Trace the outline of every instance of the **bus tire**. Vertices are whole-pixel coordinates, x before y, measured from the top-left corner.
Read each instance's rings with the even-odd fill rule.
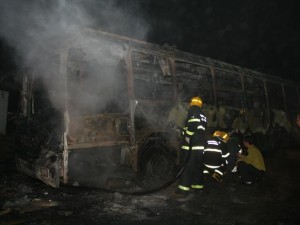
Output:
[[[142,152],[140,159],[140,171],[143,178],[150,179],[165,179],[169,177],[173,173],[175,166],[175,158],[169,153],[167,148],[164,146],[160,144],[153,144],[155,145],[150,145],[147,149]]]

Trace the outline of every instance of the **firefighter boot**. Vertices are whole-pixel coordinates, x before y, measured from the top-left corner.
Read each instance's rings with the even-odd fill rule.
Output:
[[[191,190],[193,194],[197,195],[201,195],[202,194],[204,190],[204,186],[202,185],[191,185]]]
[[[180,189],[177,189],[174,193],[173,191],[172,198],[178,201],[186,201],[190,199],[191,195],[190,196],[189,191],[185,191]]]
[[[202,195],[204,191],[202,187],[201,189],[193,189],[193,194],[198,195]]]

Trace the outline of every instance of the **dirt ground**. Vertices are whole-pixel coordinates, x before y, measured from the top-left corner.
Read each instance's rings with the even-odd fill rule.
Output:
[[[205,191],[200,195],[193,195],[188,201],[178,202],[172,198],[172,193],[176,186],[176,182],[164,189],[148,195],[125,195],[117,192],[111,193],[104,192],[98,189],[91,189],[80,187],[64,186],[58,189],[51,188],[40,181],[29,177],[18,172],[15,167],[13,157],[7,157],[0,161],[0,225],[17,224],[37,224],[41,225],[58,224],[103,224],[107,225],[126,224],[146,224],[174,225],[178,224],[237,225],[259,224],[264,225],[276,225],[299,224],[300,220],[300,196],[300,179],[299,175],[300,163],[300,151],[290,151],[266,157],[267,174],[261,182],[249,187],[239,184],[236,174],[227,174],[222,183],[218,183],[208,177],[205,184]]]

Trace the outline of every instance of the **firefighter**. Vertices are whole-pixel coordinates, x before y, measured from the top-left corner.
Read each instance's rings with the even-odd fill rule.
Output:
[[[206,142],[205,136],[205,132],[207,125],[207,119],[201,109],[202,107],[202,99],[199,97],[193,97],[190,102],[188,111],[183,130],[183,137],[181,149],[182,157],[183,160],[186,159],[189,153],[191,154],[189,160],[182,173],[179,179],[179,183],[176,191],[173,193],[175,198],[179,198],[180,199],[185,198],[190,194],[191,189],[197,192],[201,192],[203,188],[203,154],[204,146]]]
[[[228,163],[227,159],[230,154],[227,148],[226,143],[227,143],[229,139],[229,135],[225,132],[219,131],[215,131],[212,138],[207,141],[207,144],[204,150],[203,162],[205,167],[204,173],[212,173],[212,176],[216,181],[221,182],[224,174],[226,170],[226,166]]]
[[[239,153],[238,154],[237,171],[240,177],[241,181],[242,184],[251,185],[255,183],[255,181],[260,180],[264,174],[266,170],[264,159],[259,149],[253,144],[253,140],[252,136],[245,136],[243,139],[243,143],[246,150],[244,153],[245,154]]]

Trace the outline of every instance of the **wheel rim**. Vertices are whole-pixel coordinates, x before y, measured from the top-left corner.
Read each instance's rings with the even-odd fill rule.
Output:
[[[170,170],[170,165],[168,159],[163,155],[159,154],[155,153],[157,154],[153,154],[149,159],[146,164],[146,172],[149,176],[154,177],[161,177],[167,174]]]

